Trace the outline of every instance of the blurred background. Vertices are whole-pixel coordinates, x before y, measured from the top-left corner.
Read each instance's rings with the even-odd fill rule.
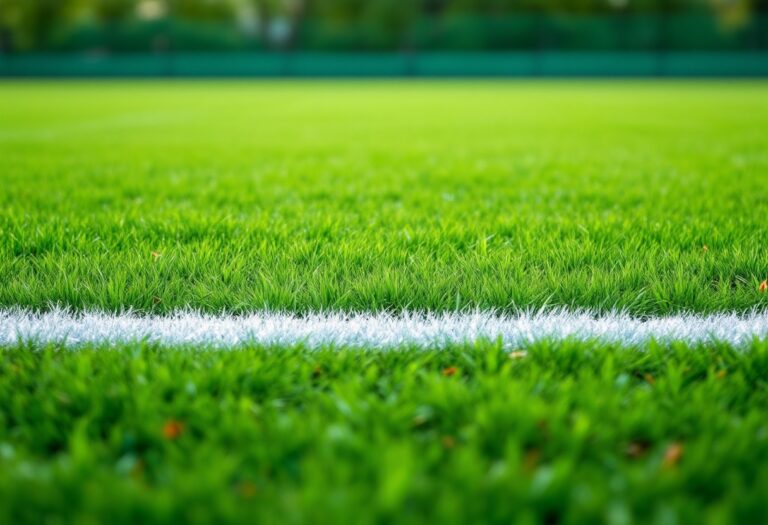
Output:
[[[762,76],[768,73],[768,0],[0,0],[0,75],[271,75],[420,75],[609,74],[642,75],[729,74]]]

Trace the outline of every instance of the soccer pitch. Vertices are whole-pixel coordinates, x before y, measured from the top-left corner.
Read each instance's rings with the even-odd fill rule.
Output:
[[[0,523],[38,523],[55,515],[64,522],[138,522],[497,523],[756,523],[768,520],[768,294],[761,285],[768,276],[768,84],[761,82],[554,81],[550,82],[101,82],[0,83]]]

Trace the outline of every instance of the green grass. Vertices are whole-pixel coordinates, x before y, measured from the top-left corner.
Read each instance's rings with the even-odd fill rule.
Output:
[[[136,346],[76,351],[14,347],[0,353],[0,522],[7,523],[344,523],[764,523],[768,517],[768,344],[756,343],[745,352],[723,347],[650,346],[644,353],[600,344],[566,343],[533,345],[524,357],[511,359],[494,344],[447,348],[439,353],[407,349],[391,352],[333,349],[310,352],[300,348],[254,348],[233,352]]]
[[[513,309],[530,306],[565,305],[603,310],[622,308],[641,315],[686,310],[704,312],[765,307],[768,296],[757,293],[758,283],[767,277],[766,220],[768,210],[768,83],[640,82],[465,83],[331,82],[301,83],[116,82],[4,83],[0,92],[0,304],[45,309],[52,303],[73,307],[164,312],[188,306],[207,311],[305,310],[452,310],[465,307]]]
[[[311,310],[383,311],[564,306],[654,314],[765,309],[768,299],[757,287],[768,275],[768,82],[645,82],[443,83],[50,82],[0,84],[0,307],[99,309],[163,313],[185,307],[204,311]],[[591,342],[538,343],[513,360],[492,343],[432,350],[254,348],[232,351],[129,345],[68,350],[32,344],[0,347],[0,523],[509,523],[759,523],[768,522],[768,342],[756,342],[749,347],[660,345],[631,349]]]

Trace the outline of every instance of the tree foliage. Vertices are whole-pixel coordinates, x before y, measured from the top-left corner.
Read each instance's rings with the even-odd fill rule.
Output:
[[[0,5],[0,50],[53,50],[71,47],[79,48],[135,46],[142,48],[150,33],[155,35],[173,30],[192,47],[278,47],[295,45],[297,39],[309,34],[307,42],[324,47],[324,41],[337,42],[340,47],[379,45],[386,47],[401,46],[409,41],[410,35],[425,25],[455,25],[458,20],[467,27],[465,32],[483,33],[488,30],[482,21],[531,17],[598,16],[613,18],[629,15],[646,16],[660,14],[697,14],[717,19],[730,26],[744,25],[754,13],[768,11],[768,0],[403,0],[1,0]],[[135,44],[117,44],[132,38]]]

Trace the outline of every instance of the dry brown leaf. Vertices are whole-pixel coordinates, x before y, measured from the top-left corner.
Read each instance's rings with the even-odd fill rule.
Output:
[[[532,448],[527,450],[524,456],[522,464],[523,468],[526,472],[531,472],[535,470],[539,463],[541,458],[541,451],[537,448]]]
[[[180,437],[184,430],[184,425],[182,422],[172,419],[170,419],[164,424],[162,432],[165,439],[170,440],[174,440]]]
[[[250,499],[254,497],[257,492],[257,488],[252,482],[248,481],[243,481],[237,485],[237,491],[240,496],[245,499]]]
[[[132,467],[130,471],[130,475],[135,479],[139,479],[143,477],[146,467],[145,463],[143,459],[139,458]]]
[[[442,446],[446,449],[451,449],[455,447],[456,443],[455,437],[448,435],[441,437],[441,442]]]
[[[671,468],[676,466],[680,461],[683,455],[684,451],[683,444],[676,442],[670,444],[665,452],[662,465],[666,468]]]
[[[634,459],[640,458],[646,454],[650,447],[649,443],[645,441],[635,441],[630,443],[627,447],[625,452],[627,457]]]
[[[458,373],[458,368],[453,366],[451,366],[444,369],[443,368],[442,374],[447,377],[449,377],[453,376]]]

